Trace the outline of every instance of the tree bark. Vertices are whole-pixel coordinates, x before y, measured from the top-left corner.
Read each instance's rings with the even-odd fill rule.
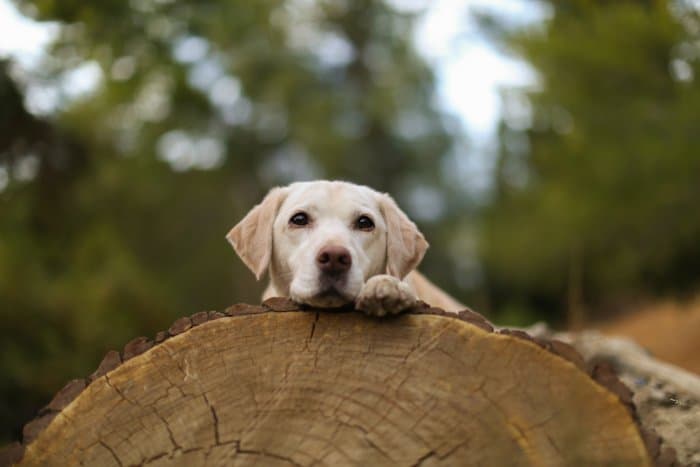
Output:
[[[121,354],[112,351],[89,379],[70,383],[47,407],[40,418],[26,426],[21,465],[243,465],[287,466],[296,465],[434,466],[439,465],[652,465],[659,457],[656,439],[637,425],[626,388],[608,374],[607,389],[588,374],[580,356],[563,342],[534,340],[519,330],[495,332],[481,316],[468,310],[454,316],[432,308],[387,319],[373,319],[355,312],[298,311],[295,304],[274,298],[263,307],[234,306],[225,313],[201,313],[177,321],[166,333],[159,333],[154,343],[144,338],[132,340]]]

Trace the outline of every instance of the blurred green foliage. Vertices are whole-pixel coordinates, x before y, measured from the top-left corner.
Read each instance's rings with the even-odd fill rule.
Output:
[[[17,4],[38,19],[61,22],[61,32],[41,66],[28,73],[7,62],[0,66],[0,169],[9,177],[0,197],[0,440],[18,437],[17,429],[68,379],[88,375],[108,348],[121,348],[130,338],[164,329],[177,317],[205,309],[221,309],[236,301],[258,302],[261,289],[224,241],[224,233],[273,186],[300,179],[343,178],[393,193],[433,244],[422,268],[437,283],[494,319],[521,325],[538,318],[562,319],[562,311],[599,307],[628,296],[687,291],[696,286],[700,260],[700,215],[700,147],[698,116],[698,15],[681,1],[550,1],[552,16],[533,30],[515,31],[496,18],[484,18],[493,39],[532,64],[541,78],[539,89],[504,89],[504,118],[500,128],[498,161],[492,191],[482,199],[472,199],[450,169],[454,146],[465,144],[451,117],[435,107],[433,72],[412,47],[414,17],[377,0],[135,1],[17,0]],[[87,64],[101,71],[100,87],[86,97],[73,97],[62,84]],[[54,96],[52,109],[32,106],[32,98]]]
[[[440,163],[452,143],[449,117],[434,110],[432,72],[411,47],[412,16],[396,12],[379,0],[346,2],[220,1],[175,2],[150,0],[107,2],[29,0],[18,3],[42,20],[60,21],[63,27],[46,60],[30,77],[13,72],[7,63],[0,71],[0,163],[9,173],[9,184],[0,194],[0,313],[2,346],[0,396],[1,438],[9,438],[68,378],[88,375],[108,348],[120,348],[131,338],[166,328],[175,318],[204,309],[221,309],[237,301],[258,302],[262,290],[225,242],[224,235],[274,185],[298,179],[344,178],[407,198],[416,190],[444,193]],[[71,99],[60,91],[60,83],[85,64],[97,64],[104,79],[97,91],[82,99]],[[58,109],[37,117],[25,109],[30,86],[59,87]],[[448,218],[447,208],[431,224]],[[431,258],[439,264],[445,251]]]
[[[534,66],[541,82],[537,89],[516,89],[504,91],[505,114],[500,133],[501,149],[493,198],[483,213],[480,250],[497,308],[514,302],[531,309],[569,309],[569,322],[579,324],[587,309],[637,297],[693,291],[697,287],[700,268],[700,117],[700,84],[698,77],[700,53],[700,15],[689,3],[660,1],[580,1],[550,2],[552,16],[536,30],[514,32],[500,27],[498,21],[485,21],[489,31],[507,48]]]

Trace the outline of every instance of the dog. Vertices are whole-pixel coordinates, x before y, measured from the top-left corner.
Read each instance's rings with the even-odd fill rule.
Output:
[[[429,247],[424,236],[390,196],[376,191],[368,187],[340,181],[295,182],[285,187],[274,188],[225,236],[240,258],[259,280],[268,270],[270,282],[262,297],[286,296],[296,302],[320,308],[334,308],[354,303],[356,308],[374,316],[399,313],[415,306],[419,300],[452,312],[466,308],[415,270]]]

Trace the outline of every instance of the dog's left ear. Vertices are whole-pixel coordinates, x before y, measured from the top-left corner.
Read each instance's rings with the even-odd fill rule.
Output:
[[[422,234],[415,225],[398,206],[394,200],[386,193],[380,196],[380,207],[387,225],[387,273],[398,278],[402,279],[420,263],[429,245]]]
[[[274,188],[267,195],[260,204],[256,205],[238,224],[229,231],[226,237],[244,263],[255,275],[258,280],[263,276],[269,265],[272,252],[272,233],[273,224],[280,206],[288,191],[284,188]]]

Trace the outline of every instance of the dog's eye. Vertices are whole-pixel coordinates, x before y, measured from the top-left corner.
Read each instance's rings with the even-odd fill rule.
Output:
[[[355,224],[356,228],[360,230],[366,231],[370,231],[374,229],[375,225],[373,221],[367,216],[361,216],[356,220]]]
[[[309,222],[309,218],[307,214],[303,212],[302,212],[294,214],[291,218],[290,217],[289,223],[297,226],[304,226],[308,224]]]

